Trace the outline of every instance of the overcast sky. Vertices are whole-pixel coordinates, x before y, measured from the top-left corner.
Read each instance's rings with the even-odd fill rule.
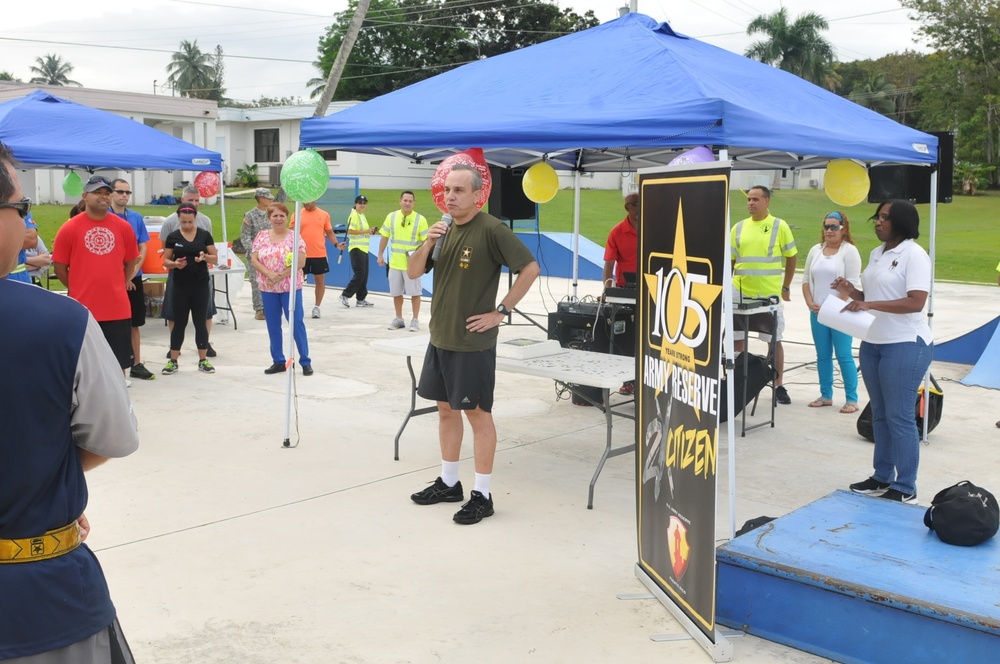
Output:
[[[248,100],[261,96],[309,98],[305,82],[318,74],[311,64],[317,57],[317,41],[332,21],[332,13],[346,8],[347,0],[283,0],[144,0],[134,3],[86,3],[75,0],[7,0],[3,10],[4,29],[0,33],[0,67],[27,82],[36,57],[52,52],[75,66],[70,78],[90,88],[165,94],[166,66],[182,39],[196,40],[204,52],[221,45],[226,55],[226,89],[230,98]],[[826,35],[842,62],[875,57],[908,49],[927,50],[915,40],[914,24],[896,0],[842,0],[833,3],[803,0],[638,0],[638,10],[657,20],[668,21],[676,31],[741,54],[752,40],[745,35],[745,25],[757,15],[773,13],[783,4],[793,19],[804,12],[815,11],[827,19],[831,26]],[[559,5],[581,12],[591,8],[602,22],[616,18],[622,0],[560,0]]]

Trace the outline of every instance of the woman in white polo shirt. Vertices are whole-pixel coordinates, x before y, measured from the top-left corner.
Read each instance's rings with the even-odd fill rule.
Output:
[[[913,241],[919,236],[919,213],[908,201],[895,200],[881,203],[873,217],[876,236],[883,243],[872,251],[868,265],[861,276],[862,290],[839,277],[831,286],[852,300],[844,309],[851,311],[869,311],[876,317],[860,348],[860,361],[863,379],[871,400],[874,435],[873,474],[866,480],[850,485],[852,491],[908,503],[917,502],[916,480],[919,457],[920,434],[917,429],[914,408],[917,390],[932,360],[933,350],[931,332],[923,312],[931,285],[932,263],[926,251]]]

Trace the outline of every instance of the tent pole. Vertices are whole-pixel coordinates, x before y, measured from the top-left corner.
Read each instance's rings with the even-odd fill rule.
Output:
[[[289,368],[286,372],[286,394],[285,427],[283,443],[283,447],[290,447],[290,436],[292,401],[296,362],[295,364],[294,328],[297,287],[297,275],[299,267],[298,253],[297,249],[300,237],[301,221],[301,202],[296,201],[294,206],[295,224],[293,235],[291,268],[287,326],[287,341],[286,364]]]
[[[580,217],[581,179],[581,172],[578,167],[574,172],[574,214],[573,237],[573,261],[572,284],[572,301],[576,301],[577,299],[579,268],[579,251]]]
[[[222,235],[223,243],[227,248],[227,256],[228,254],[228,248],[227,229],[225,207],[224,201],[225,199],[225,192],[223,176],[224,170],[224,160],[223,165],[220,170],[219,174],[220,186],[220,214],[222,221]]]
[[[927,323],[933,334],[934,299],[936,251],[936,230],[939,169],[936,165],[931,174],[930,185],[930,206],[929,210],[930,226],[929,253],[931,261],[931,276],[930,289],[928,295],[928,306]],[[923,378],[925,414],[921,434],[921,442],[929,444],[928,435],[929,417],[925,416],[929,413],[930,395],[930,367]]]

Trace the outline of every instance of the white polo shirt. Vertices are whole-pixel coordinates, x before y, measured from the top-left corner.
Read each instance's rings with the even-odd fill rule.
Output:
[[[930,291],[932,272],[931,260],[925,250],[912,240],[905,240],[893,249],[887,251],[882,244],[871,252],[869,262],[861,277],[865,301],[872,302],[902,299],[911,291]],[[865,340],[871,343],[884,344],[916,341],[919,336],[928,346],[933,339],[923,311],[907,314],[895,314],[871,310],[875,320],[869,330]]]

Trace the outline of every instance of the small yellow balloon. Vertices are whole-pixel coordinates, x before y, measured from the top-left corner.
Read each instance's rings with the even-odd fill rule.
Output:
[[[829,199],[838,205],[849,207],[856,205],[866,200],[870,187],[870,178],[865,167],[852,160],[846,159],[831,160],[827,166],[825,178],[825,190]]]
[[[546,203],[553,199],[559,189],[559,182],[557,172],[547,163],[541,162],[532,166],[525,171],[522,183],[523,190],[528,199],[537,203]]]

